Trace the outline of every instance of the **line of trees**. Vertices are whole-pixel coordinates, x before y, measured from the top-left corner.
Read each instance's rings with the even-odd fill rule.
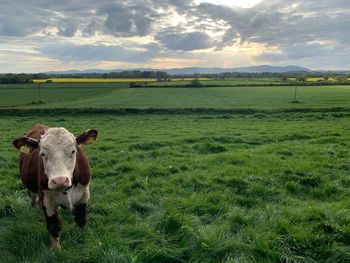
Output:
[[[50,77],[45,74],[25,74],[23,73],[19,74],[14,74],[10,73],[8,74],[4,74],[0,75],[0,84],[11,84],[26,83],[30,83],[34,82],[31,80],[36,79],[45,79]]]
[[[166,72],[158,71],[142,71],[135,70],[131,71],[127,71],[104,73],[88,73],[66,74],[45,74],[41,73],[37,74],[23,74],[25,73],[15,74],[10,73],[8,74],[0,74],[0,84],[9,84],[28,83],[32,83],[34,79],[45,79],[55,77],[60,78],[104,78],[108,79],[109,78],[155,78],[159,80],[167,80],[169,76]]]
[[[84,73],[62,74],[50,74],[50,77],[67,78],[107,78],[105,79],[112,78],[158,78],[167,78],[168,76],[169,75],[165,72],[161,71],[147,71],[132,70],[128,71],[113,72],[107,73]]]

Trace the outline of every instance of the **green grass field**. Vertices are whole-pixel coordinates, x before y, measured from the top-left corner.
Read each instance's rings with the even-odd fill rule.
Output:
[[[350,143],[349,114],[290,114],[273,116],[170,115],[136,115],[118,116],[108,115],[74,116],[52,116],[2,117],[0,165],[1,182],[0,187],[0,253],[7,262],[275,262],[348,262],[350,258],[350,233],[349,216],[350,180],[349,149]],[[71,215],[63,210],[64,226],[62,237],[63,252],[55,255],[48,247],[48,238],[41,211],[30,207],[30,202],[18,176],[18,154],[11,144],[11,140],[30,128],[35,123],[46,123],[50,125],[63,126],[77,133],[93,126],[101,130],[97,144],[86,147],[94,173],[91,190],[89,224],[82,237],[78,235]]]
[[[214,85],[223,86],[227,86],[234,85],[232,86],[241,85],[257,85],[276,84],[283,83],[282,79],[280,78],[274,78],[270,77],[272,78],[238,78],[220,79],[202,80],[200,81],[203,86],[208,85],[212,86]],[[165,82],[154,82],[147,85],[158,86],[166,86],[164,87],[170,86],[168,87],[183,85],[190,85],[191,81],[189,80],[183,80],[179,79],[175,81]]]
[[[350,86],[300,87],[298,93],[299,103],[290,103],[294,98],[294,87],[244,87],[192,88],[130,88],[106,84],[102,86],[93,84],[66,87],[56,84],[41,93],[44,104],[32,105],[31,101],[37,101],[36,85],[0,86],[1,130],[0,173],[0,262],[233,262],[237,263],[284,262],[350,262],[350,111]],[[81,235],[76,228],[72,215],[63,209],[62,253],[55,253],[50,250],[48,234],[41,210],[30,207],[30,200],[18,176],[18,153],[10,142],[38,123],[65,127],[76,134],[93,127],[101,132],[96,143],[85,147],[93,170],[88,226]],[[166,108],[172,114],[98,114],[91,111],[82,112],[86,107],[100,109],[139,108]],[[257,109],[250,113],[208,113],[178,114],[171,110],[184,108]],[[50,112],[52,108],[72,108],[72,113]],[[48,109],[47,113],[21,110],[37,108]],[[310,112],[292,112],[292,108],[307,108]],[[6,109],[19,109],[18,114],[11,112]],[[321,113],[312,108],[323,108]],[[76,114],[73,108],[80,109]]]
[[[350,107],[350,86],[320,86],[299,87],[297,99],[300,103],[293,104],[295,88],[283,86],[265,87],[218,87],[196,88],[128,88],[126,84],[115,84],[111,83],[103,84],[90,84],[85,87],[84,84],[70,84],[73,86],[67,87],[61,84],[54,84],[44,85],[41,89],[41,97],[39,97],[39,91],[36,85],[8,85],[0,86],[1,97],[0,102],[0,107],[15,108],[106,108],[110,109],[127,108],[202,108],[239,109],[243,108],[264,109],[307,108],[326,108],[342,106],[343,107]],[[44,104],[32,105],[41,98]]]
[[[65,85],[61,84],[41,84],[39,89],[38,84],[4,84],[0,85],[0,108],[14,107],[26,105],[31,106],[41,100],[46,104],[68,101],[74,102],[73,101],[85,99],[91,97],[99,96],[110,93],[113,90],[120,87],[125,87],[125,84],[102,83],[97,86],[92,84],[82,84],[69,84]]]

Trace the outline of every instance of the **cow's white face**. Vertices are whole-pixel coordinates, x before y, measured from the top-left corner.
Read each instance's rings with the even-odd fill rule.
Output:
[[[41,138],[39,143],[40,155],[42,159],[45,173],[48,178],[48,189],[63,190],[71,186],[72,182],[73,174],[76,162],[77,145],[75,136],[69,132],[64,128],[50,128]]]

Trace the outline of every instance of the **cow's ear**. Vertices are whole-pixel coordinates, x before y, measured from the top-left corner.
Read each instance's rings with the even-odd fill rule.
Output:
[[[31,150],[37,148],[39,143],[38,141],[32,138],[26,137],[21,137],[19,138],[14,140],[12,143],[15,147],[23,153],[24,153],[28,154]]]
[[[82,134],[77,136],[76,139],[77,143],[80,144],[93,144],[96,140],[98,135],[98,131],[95,129],[90,129],[88,130]]]

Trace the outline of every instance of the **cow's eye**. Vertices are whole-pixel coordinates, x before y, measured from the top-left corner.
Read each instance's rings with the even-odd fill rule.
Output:
[[[73,149],[72,154],[75,154],[76,151],[74,150]]]
[[[44,157],[46,155],[43,153],[41,153],[40,156]]]

